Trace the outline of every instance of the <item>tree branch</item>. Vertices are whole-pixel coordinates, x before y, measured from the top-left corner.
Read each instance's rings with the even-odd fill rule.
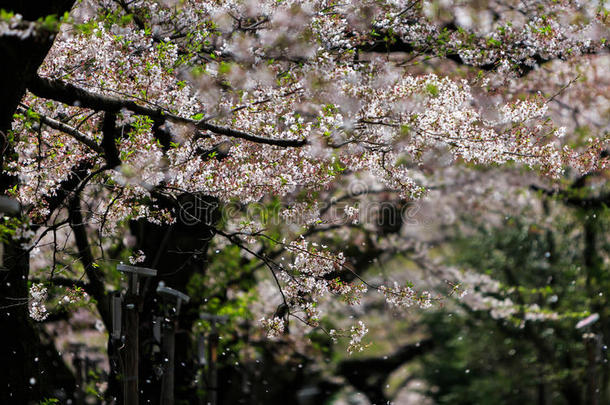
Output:
[[[450,49],[447,53],[432,46],[415,46],[402,40],[383,30],[379,36],[387,39],[377,41],[372,45],[367,43],[359,45],[358,49],[364,52],[370,52],[389,53],[402,52],[410,54],[428,55],[428,56],[448,59],[460,65],[468,66],[485,71],[496,71],[502,58],[498,57],[492,62],[484,64],[475,64],[465,61],[455,49]],[[523,60],[517,63],[519,77],[524,77],[539,66],[554,60],[566,60],[573,56],[569,51],[550,57],[543,56],[540,52],[530,56],[537,63],[533,65],[528,64]],[[606,52],[610,47],[608,44],[599,49],[591,47],[585,50],[581,53],[592,55]],[[452,21],[440,28],[439,31],[447,30],[452,33],[458,30],[456,23]],[[485,40],[479,37],[479,41]],[[516,43],[517,47],[521,44]]]
[[[33,278],[28,279],[35,283],[49,282],[55,286],[72,287],[76,286],[81,288],[89,294],[89,285],[81,280],[73,279],[62,277],[53,277],[49,279]]]
[[[110,167],[115,167],[121,165],[120,155],[116,145],[117,132],[115,124],[116,122],[116,111],[107,111],[104,115],[102,126],[103,137],[102,142],[103,152],[107,162]]]
[[[61,122],[41,114],[37,112],[35,112],[39,117],[40,122],[54,129],[58,130],[67,134],[71,136],[78,141],[87,146],[92,150],[101,154],[105,151],[94,141],[88,138],[87,135],[81,132],[73,127]],[[17,107],[17,112],[22,114],[26,114],[27,112],[26,106],[22,104],[22,106]]]
[[[266,138],[250,134],[240,131],[214,125],[200,120],[196,125],[198,129],[207,130],[216,134],[228,136],[229,137],[242,139],[257,143],[285,147],[301,147],[307,144],[306,139],[299,140],[277,139]]]
[[[234,138],[242,139],[257,143],[285,147],[301,147],[307,144],[306,140],[271,139],[250,134],[237,130],[212,124],[203,120],[197,121],[187,118],[181,117],[161,108],[153,108],[141,105],[132,100],[127,100],[93,93],[60,80],[37,76],[29,82],[28,88],[34,94],[40,97],[55,100],[70,105],[83,107],[95,110],[114,111],[125,109],[141,115],[146,115],[154,119],[170,120],[181,123],[195,125],[196,128],[209,131],[216,134]]]

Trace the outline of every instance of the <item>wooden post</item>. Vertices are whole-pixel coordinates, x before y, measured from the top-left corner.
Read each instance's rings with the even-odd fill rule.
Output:
[[[162,380],[161,399],[161,404],[166,405],[174,405],[174,391],[175,347],[175,334],[177,326],[177,318],[181,308],[182,302],[188,303],[191,298],[187,295],[174,289],[165,286],[163,282],[160,282],[156,290],[158,294],[162,295],[165,301],[171,305],[175,305],[175,311],[172,315],[166,311],[166,315],[171,320],[163,323],[163,332],[162,343],[165,366]]]
[[[587,353],[587,367],[586,376],[587,380],[586,389],[586,403],[589,405],[599,405],[599,385],[598,366],[600,355],[600,346],[598,336],[593,333],[588,333],[583,336],[585,340],[585,344]]]
[[[85,391],[84,386],[86,382],[86,373],[84,369],[84,359],[80,355],[80,351],[84,345],[76,343],[77,344],[70,344],[69,350],[73,353],[73,360],[72,362],[75,369],[75,374],[76,384],[77,388],[75,394],[75,401],[76,405],[85,405]]]
[[[209,360],[209,391],[208,398],[209,398],[208,405],[217,405],[218,397],[218,382],[216,362],[217,362],[217,349],[219,340],[219,336],[214,327],[209,336],[208,347],[209,352],[208,356]]]
[[[128,288],[125,295],[124,304],[123,317],[125,324],[125,342],[123,366],[124,405],[139,405],[138,377],[139,351],[139,311],[141,310],[139,296],[139,276],[156,276],[157,270],[120,264],[117,267],[118,270],[128,275]]]
[[[112,292],[110,303],[112,322],[112,329],[110,332],[110,337],[107,348],[109,364],[110,367],[108,379],[109,390],[114,391],[120,396],[122,392],[122,381],[120,381],[120,376],[124,371],[122,365],[122,354],[119,349],[123,347],[124,342],[123,327],[123,298],[120,291]],[[119,405],[121,400],[115,397],[115,400]]]
[[[120,340],[122,336],[122,298],[119,292],[112,293],[111,302],[112,330],[110,333],[112,340]]]
[[[211,331],[208,338],[208,376],[207,405],[217,405],[218,401],[218,379],[216,362],[217,364],[219,335],[216,327],[216,323],[219,322],[223,323],[227,321],[228,317],[226,316],[220,316],[212,314],[202,313],[199,318],[210,321],[211,325]]]
[[[206,359],[206,355],[205,334],[201,333],[197,337],[197,346],[199,370],[198,377],[198,388],[201,393],[205,387],[204,383],[205,381],[205,367],[207,363]],[[203,395],[198,395],[199,399],[199,405],[205,405],[205,401]]]
[[[139,404],[138,379],[138,369],[139,335],[139,318],[137,296],[131,291],[136,282],[136,276],[129,274],[129,286],[128,291],[125,297],[125,307],[124,311],[125,329],[124,369],[123,371],[124,391],[124,405]]]
[[[162,379],[161,396],[161,404],[166,405],[174,405],[174,390],[175,346],[175,326],[176,322],[172,321],[171,323],[164,325],[162,340],[163,353],[164,359],[164,370]]]

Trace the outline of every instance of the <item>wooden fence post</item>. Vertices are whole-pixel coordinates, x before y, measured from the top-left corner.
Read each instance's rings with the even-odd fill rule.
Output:
[[[161,396],[161,404],[166,405],[174,405],[174,390],[175,346],[175,334],[177,326],[177,318],[179,314],[182,302],[188,303],[191,298],[187,295],[174,289],[165,286],[163,282],[160,282],[157,288],[157,293],[163,296],[164,300],[171,305],[175,305],[175,312],[173,315],[166,312],[167,317],[171,322],[164,322],[162,339],[163,355],[166,360],[162,381]]]
[[[123,365],[124,405],[139,405],[138,377],[139,356],[139,314],[141,304],[139,298],[139,277],[147,277],[156,276],[157,271],[154,269],[119,264],[117,267],[118,270],[128,275],[128,288],[124,300],[123,319],[125,323],[125,343]]]
[[[216,364],[217,362],[219,335],[216,326],[217,322],[223,323],[228,320],[228,316],[222,316],[211,314],[203,313],[199,315],[201,319],[210,321],[212,329],[208,337],[208,374],[207,405],[217,405],[218,401],[218,383],[217,368]]]

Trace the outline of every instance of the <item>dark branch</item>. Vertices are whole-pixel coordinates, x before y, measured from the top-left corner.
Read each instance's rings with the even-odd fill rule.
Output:
[[[223,135],[230,137],[242,139],[257,143],[285,147],[301,147],[307,144],[306,139],[298,140],[272,139],[249,134],[244,132],[214,125],[207,122],[201,121],[197,123],[197,128],[204,130],[207,130],[216,134]]]
[[[55,286],[72,287],[80,287],[89,294],[89,285],[81,280],[73,279],[62,277],[53,277],[49,279],[31,278],[29,280],[35,283],[40,283],[49,282]]]
[[[120,155],[116,145],[116,140],[118,137],[116,125],[116,112],[112,111],[107,111],[104,115],[104,119],[102,125],[102,131],[103,135],[102,144],[104,154],[107,162],[110,167],[115,167],[121,165]]]
[[[103,95],[95,94],[60,80],[49,79],[37,76],[29,84],[28,88],[31,92],[40,97],[55,100],[70,105],[83,107],[95,110],[114,111],[125,109],[141,115],[146,115],[154,119],[170,120],[181,123],[194,125],[199,129],[206,130],[219,135],[242,139],[257,143],[285,147],[300,147],[307,144],[307,140],[290,140],[265,138],[229,128],[215,125],[203,120],[197,121],[179,116],[161,108],[153,108],[141,105],[132,100],[127,100]]]
[[[379,36],[387,38],[386,40],[380,40],[371,45],[366,43],[357,48],[364,52],[372,52],[385,53],[402,52],[410,54],[419,54],[448,59],[460,65],[469,66],[485,71],[494,71],[499,67],[500,57],[491,63],[483,64],[474,64],[466,62],[459,54],[456,49],[452,49],[447,52],[443,49],[439,50],[429,46],[414,46],[386,32],[382,32]],[[524,61],[520,61],[517,65],[518,69],[518,76],[522,77],[527,75],[541,65],[556,60],[563,60],[568,59],[572,56],[569,52],[565,52],[552,57],[545,57],[540,54],[535,54],[531,56],[535,64],[528,64]],[[451,32],[455,32],[458,28],[455,23],[451,22],[438,29],[440,33],[445,29]],[[607,44],[601,51],[595,48],[586,49],[581,53],[586,54],[595,54],[607,51],[609,47]],[[520,44],[516,43],[517,48]]]
[[[34,94],[43,98],[55,100],[73,106],[78,106],[95,110],[112,111],[118,111],[122,109],[127,109],[137,114],[147,115],[153,118],[158,117],[166,118],[169,116],[175,120],[186,122],[192,122],[190,120],[175,116],[160,108],[156,109],[139,105],[135,101],[122,99],[93,93],[60,80],[44,78],[37,76],[28,83],[28,89]]]
[[[605,193],[598,196],[590,197],[582,197],[573,192],[562,190],[550,190],[534,185],[529,187],[534,191],[540,192],[544,195],[550,197],[555,198],[561,201],[566,205],[586,209],[599,209],[610,206],[610,193]]]
[[[388,375],[403,364],[428,351],[433,348],[433,341],[429,339],[414,344],[410,344],[403,346],[389,356],[358,359],[350,359],[342,361],[339,365],[339,372],[343,375],[349,375],[351,372],[359,370],[367,370],[367,374],[380,373]]]
[[[71,136],[78,141],[87,146],[94,151],[100,153],[104,152],[102,148],[94,141],[90,139],[83,133],[73,127],[61,122],[36,112],[39,117],[40,122],[54,129],[58,130],[67,134]],[[17,112],[24,114],[28,111],[25,108],[21,106],[17,108]]]

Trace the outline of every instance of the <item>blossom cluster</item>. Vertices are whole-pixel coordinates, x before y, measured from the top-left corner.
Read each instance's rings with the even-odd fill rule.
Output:
[[[338,337],[343,337],[345,336],[350,338],[347,349],[348,354],[352,354],[355,352],[360,352],[364,350],[368,345],[362,341],[364,337],[369,331],[368,329],[362,321],[358,321],[357,325],[352,325],[349,331],[338,331],[332,328],[329,332],[330,337],[335,341],[336,341]]]
[[[48,316],[48,312],[45,303],[47,299],[48,295],[48,290],[43,284],[39,283],[35,283],[30,286],[29,292],[30,297],[29,306],[29,314],[31,318],[37,321],[44,321]]]
[[[342,253],[334,254],[328,251],[326,246],[320,246],[316,243],[301,239],[284,244],[284,249],[293,255],[293,261],[285,266],[280,266],[281,270],[278,277],[284,284],[282,290],[288,304],[294,307],[295,311],[303,312],[307,323],[313,326],[317,326],[320,319],[317,305],[319,300],[327,294],[333,294],[343,297],[346,302],[351,305],[357,304],[362,296],[367,290],[366,286],[362,283],[354,283],[342,281],[339,275],[348,270],[345,263],[345,258]]]
[[[267,330],[267,338],[275,338],[279,337],[285,333],[286,324],[285,326],[285,320],[278,317],[274,317],[269,319],[265,318],[261,318],[259,322],[264,329]]]
[[[409,285],[401,286],[395,281],[393,287],[381,286],[379,287],[379,291],[383,294],[390,307],[401,308],[407,308],[413,306],[418,306],[423,309],[432,307],[432,297],[430,292],[425,291],[418,293]]]
[[[80,305],[88,303],[90,299],[90,297],[87,292],[85,292],[82,288],[78,287],[73,287],[71,288],[66,288],[64,294],[59,300],[59,304],[65,306],[76,305]]]

